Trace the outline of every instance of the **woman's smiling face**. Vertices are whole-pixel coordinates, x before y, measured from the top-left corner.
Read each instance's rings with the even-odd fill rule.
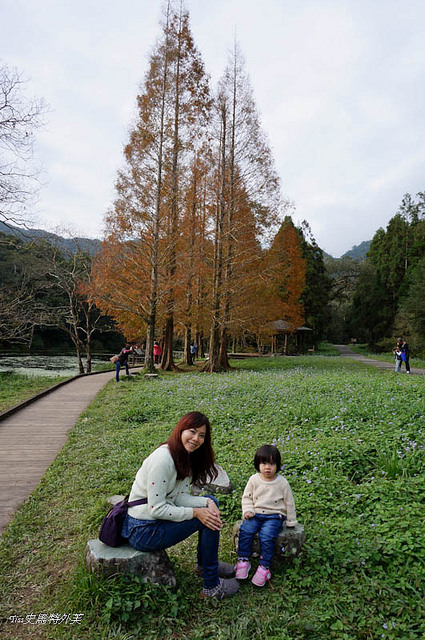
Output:
[[[202,425],[196,428],[192,427],[181,432],[181,441],[183,446],[188,453],[191,453],[199,448],[204,442],[206,435],[207,430],[206,425]]]

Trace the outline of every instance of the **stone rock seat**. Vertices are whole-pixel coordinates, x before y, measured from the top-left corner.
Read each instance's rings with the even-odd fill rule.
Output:
[[[88,571],[109,575],[129,573],[140,576],[146,581],[169,586],[173,588],[176,586],[176,580],[171,562],[165,550],[148,553],[138,551],[127,544],[117,547],[110,547],[97,539],[88,540],[86,548],[85,564]],[[194,495],[229,493],[233,490],[229,477],[222,467],[218,466],[218,476],[213,481],[210,477],[205,485],[192,485],[191,489]],[[108,503],[113,506],[125,497],[121,495],[114,495],[108,499]]]
[[[230,494],[233,490],[233,486],[227,473],[220,465],[216,464],[218,475],[214,480],[209,476],[204,484],[191,484],[191,490],[192,494],[197,496],[201,495],[218,494]]]
[[[275,544],[275,551],[273,559],[273,563],[277,563],[290,564],[295,557],[299,557],[302,552],[302,546],[305,541],[305,532],[302,524],[298,523],[293,527],[288,527],[284,524]],[[239,519],[233,527],[233,542],[235,550],[237,551],[238,545],[240,527],[243,521]],[[255,534],[252,546],[252,557],[259,557],[260,553],[260,547],[258,534]]]
[[[127,544],[117,547],[111,547],[105,544],[98,539],[92,539],[87,542],[85,561],[86,567],[89,572],[100,573],[106,576],[129,573],[142,577],[144,582],[150,582],[176,588],[176,580],[171,562],[165,550],[147,553],[136,550]]]

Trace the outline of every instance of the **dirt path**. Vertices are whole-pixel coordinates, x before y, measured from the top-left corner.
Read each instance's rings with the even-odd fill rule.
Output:
[[[2,418],[0,422],[0,533],[2,533],[11,519],[18,506],[27,499],[38,483],[65,443],[69,429],[73,427],[78,418],[105,384],[115,376],[115,371],[108,371],[104,373],[77,378],[39,398],[10,415]]]
[[[392,363],[384,362],[366,357],[353,351],[349,346],[345,345],[333,345],[339,352],[341,356],[349,358],[363,363],[369,365],[374,366],[381,369],[385,369],[394,371],[394,364]],[[425,375],[425,369],[414,368],[413,369],[411,365],[411,375]],[[403,364],[402,374],[406,373]]]

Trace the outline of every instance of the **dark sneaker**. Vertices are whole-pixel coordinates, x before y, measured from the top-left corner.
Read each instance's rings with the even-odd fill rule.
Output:
[[[221,578],[219,584],[215,587],[211,589],[203,589],[200,596],[206,598],[211,597],[221,600],[225,598],[230,597],[237,593],[239,589],[239,582],[235,578],[227,579]]]
[[[235,574],[235,570],[234,565],[224,562],[219,562],[218,569],[218,574],[220,578],[232,578]],[[195,574],[201,577],[203,576],[202,568],[197,565],[195,569]]]

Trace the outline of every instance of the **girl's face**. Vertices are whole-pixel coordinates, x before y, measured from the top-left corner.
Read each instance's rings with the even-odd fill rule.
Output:
[[[275,463],[271,462],[263,462],[259,464],[260,475],[262,479],[266,481],[270,481],[274,479],[276,475],[277,469],[277,467]]]
[[[206,424],[196,428],[195,427],[183,430],[181,434],[181,441],[183,446],[188,453],[191,453],[199,448],[204,443],[207,429]]]

